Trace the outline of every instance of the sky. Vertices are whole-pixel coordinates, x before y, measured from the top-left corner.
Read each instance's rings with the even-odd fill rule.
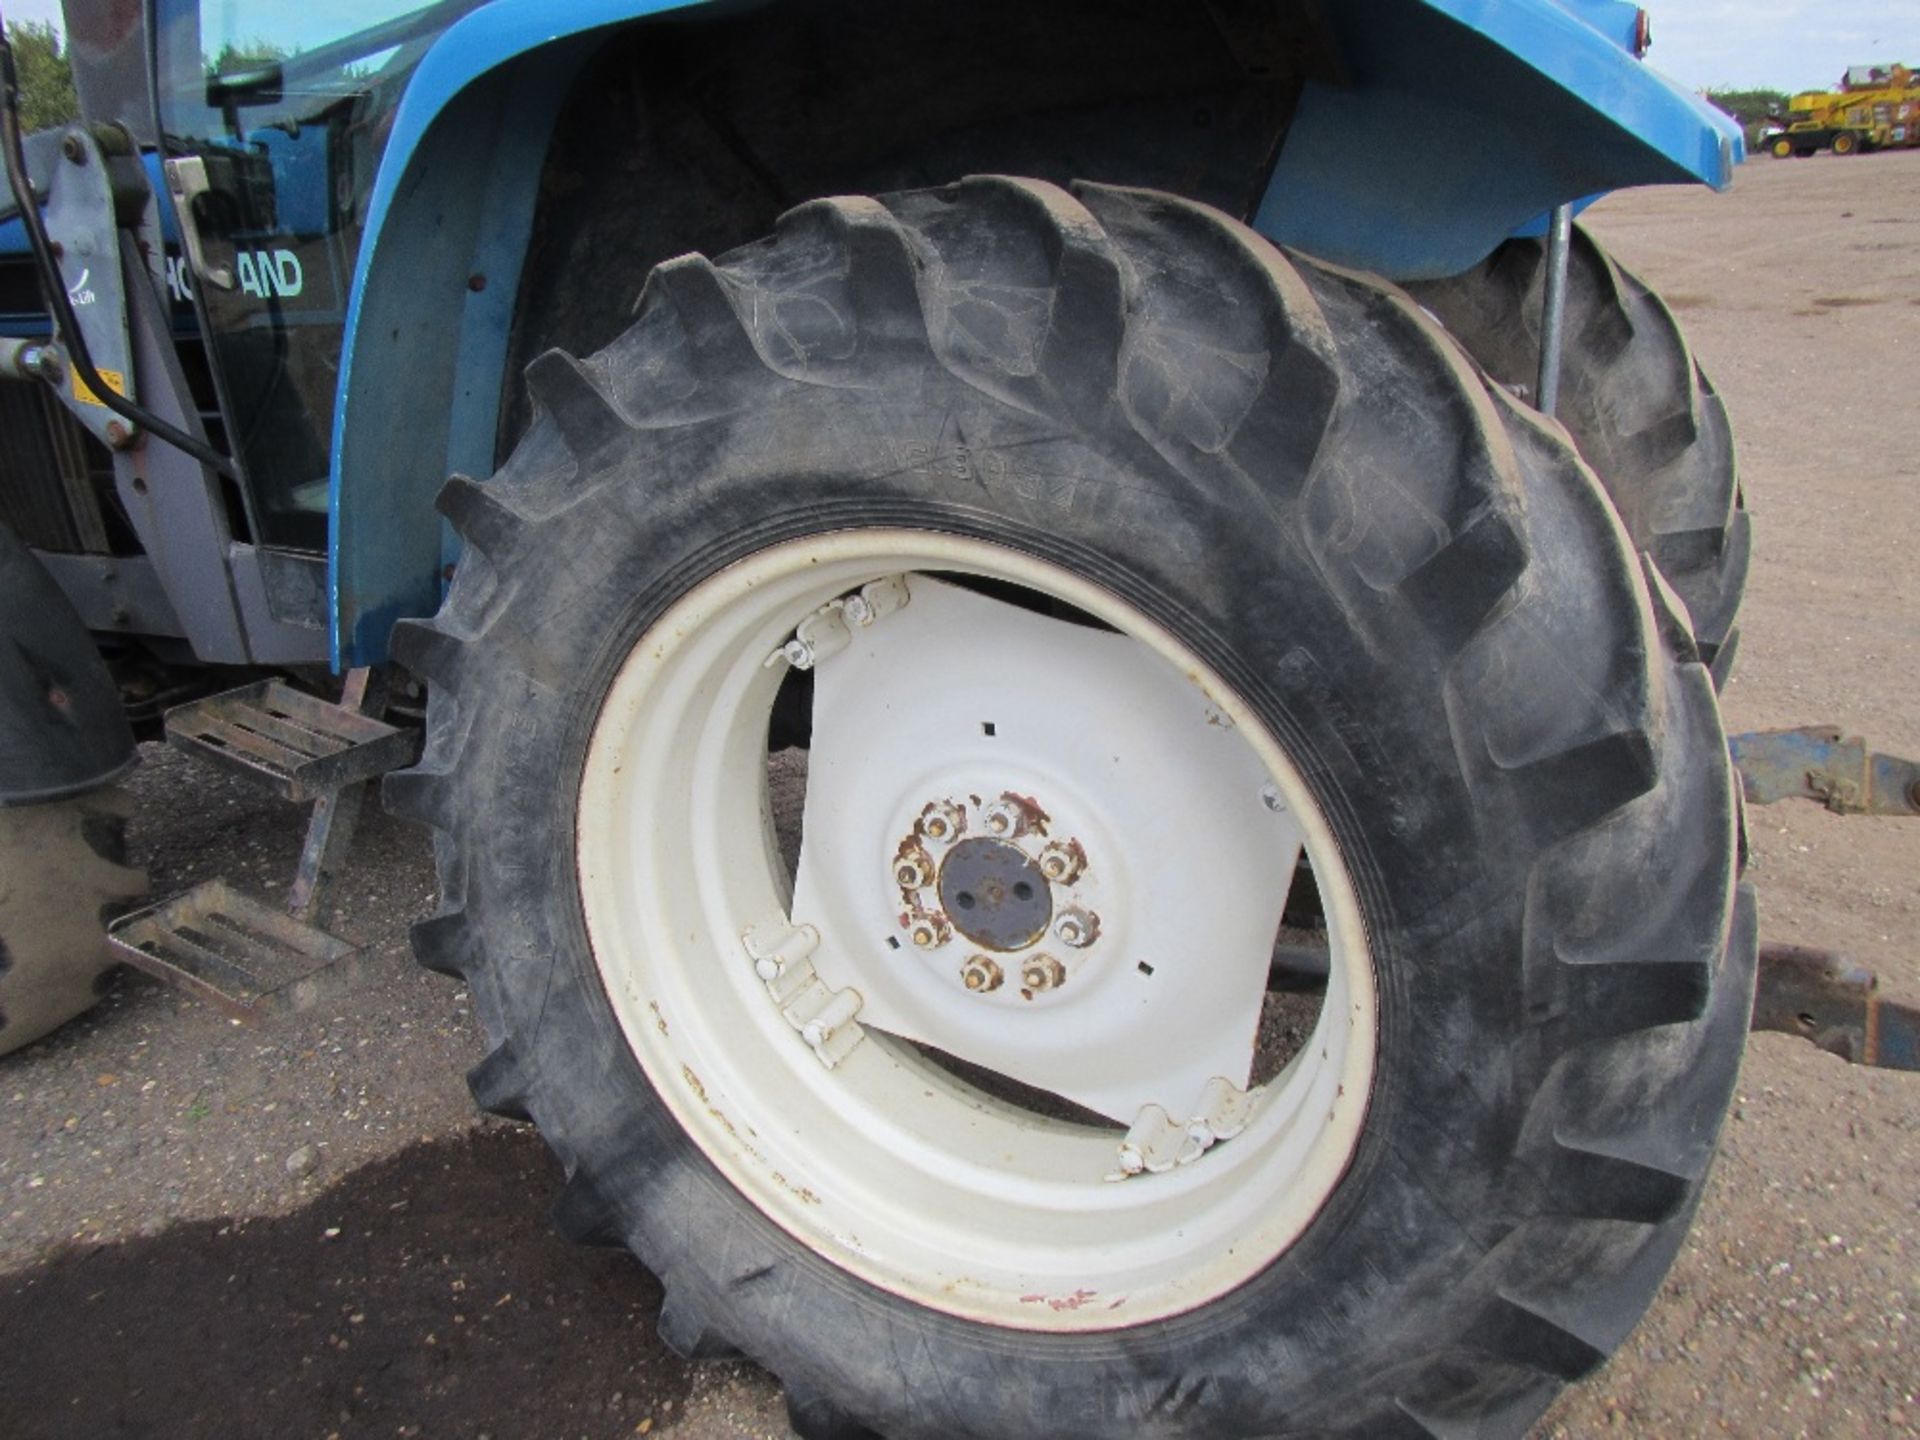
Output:
[[[1649,0],[1654,46],[1648,58],[1655,67],[1690,88],[1726,87],[1795,90],[1832,88],[1848,65],[1900,62],[1920,68],[1920,0]],[[358,8],[388,14],[413,7],[404,0],[379,0],[356,7],[351,0],[307,0],[291,12],[312,23],[332,24],[326,17]],[[8,20],[59,20],[59,0],[0,0]],[[279,0],[203,0],[214,18],[237,11],[241,17],[273,15]],[[337,24],[331,34],[353,27]]]
[[[1766,88],[1790,91],[1833,88],[1849,65],[1901,63],[1920,70],[1920,0],[1648,0],[1653,39],[1648,63],[1691,88]]]

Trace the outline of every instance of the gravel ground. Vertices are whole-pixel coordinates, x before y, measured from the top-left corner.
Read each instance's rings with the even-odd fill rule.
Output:
[[[0,1067],[0,1393],[9,1435],[259,1434],[366,1435],[656,1435],[718,1440],[787,1435],[776,1387],[748,1364],[685,1367],[653,1339],[658,1287],[624,1256],[561,1246],[543,1223],[559,1177],[529,1131],[475,1118],[460,1076],[483,1050],[464,992],[406,959],[405,925],[431,902],[431,869],[422,837],[375,816],[343,879],[336,929],[369,947],[369,978],[332,1003],[268,1029],[246,1029],[138,976],[126,976],[97,1011]],[[1920,639],[1910,501],[1920,467],[1910,392],[1920,305],[1920,153],[1750,164],[1730,198],[1677,190],[1623,194],[1595,209],[1589,223],[1678,309],[1733,414],[1760,539],[1738,676],[1723,701],[1730,730],[1833,720],[1898,753],[1920,754]],[[1881,1436],[1920,1433],[1914,1316],[1920,1315],[1920,1077],[1853,1069],[1793,1039],[1756,1036],[1699,1225],[1648,1318],[1605,1371],[1568,1393],[1539,1426],[1539,1436]],[[1880,972],[1888,989],[1920,996],[1920,959],[1913,951],[1920,826],[1836,818],[1802,805],[1754,812],[1754,864],[1768,937],[1839,948]],[[290,879],[302,816],[168,751],[151,749],[129,784],[142,804],[131,846],[163,895],[218,873],[265,894]]]

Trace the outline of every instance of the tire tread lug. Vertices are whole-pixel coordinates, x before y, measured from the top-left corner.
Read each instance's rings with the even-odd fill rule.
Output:
[[[443,911],[413,924],[409,932],[410,942],[417,962],[429,971],[456,979],[465,979],[474,960],[471,935],[464,909]]]
[[[528,1123],[532,1118],[528,1106],[530,1087],[514,1048],[509,1042],[498,1045],[468,1071],[467,1082],[476,1104],[485,1112],[507,1119]]]
[[[422,765],[390,772],[382,779],[382,799],[388,811],[400,817],[444,831],[450,830],[452,803],[450,773],[447,767]]]
[[[625,1238],[617,1221],[614,1208],[583,1171],[576,1170],[567,1180],[552,1210],[552,1222],[556,1230],[570,1242],[594,1248],[621,1248],[625,1246]]]
[[[1562,1138],[1553,1175],[1553,1187],[1562,1212],[1567,1214],[1659,1224],[1677,1214],[1686,1203],[1699,1176],[1654,1158],[1614,1153]]]
[[[437,621],[407,619],[396,622],[390,634],[389,653],[392,658],[416,677],[431,684],[445,684],[455,675],[464,643]]]
[[[716,1328],[705,1309],[689,1298],[687,1284],[670,1284],[666,1287],[657,1327],[661,1340],[683,1360],[695,1362],[735,1359],[740,1357],[740,1350]]]
[[[498,568],[505,569],[510,563],[525,523],[506,503],[494,485],[480,483],[463,474],[453,474],[444,484],[436,498],[436,507],[466,544],[474,546]]]
[[[1585,1377],[1607,1359],[1608,1346],[1590,1340],[1554,1317],[1508,1295],[1500,1295],[1485,1304],[1467,1335],[1470,1342],[1499,1356],[1569,1382]]]
[[[715,264],[702,255],[687,255],[661,264],[650,276],[642,297],[643,308],[656,298],[673,310],[687,345],[689,363],[701,383],[725,390],[743,374],[767,368],[765,359],[757,349],[732,297],[729,282]]]
[[[784,1388],[790,1427],[798,1440],[883,1440],[879,1433],[861,1424],[845,1411],[817,1392],[790,1382]]]
[[[631,426],[585,363],[555,348],[536,357],[526,368],[525,381],[538,411],[552,417],[567,448],[584,469],[591,470],[628,435]]]
[[[720,271],[748,300],[744,307],[756,351],[779,373],[813,383],[871,385],[932,360],[932,349],[921,314],[919,266],[908,232],[879,202],[865,197],[835,197],[810,202],[782,215],[778,230],[782,246],[809,248],[819,259],[804,269],[798,285],[765,272],[765,252],[755,248],[719,262]]]

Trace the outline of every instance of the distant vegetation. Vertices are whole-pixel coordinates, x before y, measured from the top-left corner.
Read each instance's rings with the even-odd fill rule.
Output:
[[[21,131],[29,133],[65,124],[77,118],[79,112],[70,62],[64,51],[59,33],[51,22],[20,21],[7,24],[7,37],[13,49],[19,83]]]
[[[1790,96],[1788,92],[1765,89],[1723,89],[1706,91],[1708,101],[1742,123],[1749,148],[1756,147],[1761,129],[1770,117],[1785,117]]]
[[[244,42],[227,42],[218,54],[206,62],[206,72],[209,78],[258,69],[288,59],[293,52],[282,46],[261,39]]]
[[[1765,89],[1723,89],[1707,91],[1707,98],[1720,109],[1749,125],[1762,121],[1774,114],[1784,114],[1790,97],[1788,92]]]

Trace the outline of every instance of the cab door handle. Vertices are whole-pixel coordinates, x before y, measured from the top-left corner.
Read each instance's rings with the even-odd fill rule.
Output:
[[[214,265],[206,258],[195,214],[195,200],[210,189],[204,158],[197,156],[167,158],[163,164],[169,187],[174,198],[190,269],[197,278],[219,289],[230,290],[235,288],[234,273],[230,267]]]

